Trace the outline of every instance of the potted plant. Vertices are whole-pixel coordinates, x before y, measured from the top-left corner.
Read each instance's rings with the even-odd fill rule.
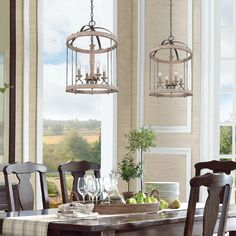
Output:
[[[132,179],[139,178],[141,177],[143,173],[142,168],[142,163],[140,162],[136,163],[134,160],[132,153],[127,153],[122,161],[118,164],[120,176],[122,177],[122,179],[126,181],[128,186],[128,191],[124,193],[123,194],[125,198],[133,197],[132,196],[133,194],[134,193],[130,191],[130,180]]]
[[[6,89],[9,88],[9,84],[6,83],[5,82],[3,87],[0,87],[0,93],[3,93],[1,94],[5,93]]]
[[[128,140],[128,144],[126,147],[126,148],[132,156],[138,151],[140,151],[140,153],[141,173],[142,173],[140,177],[141,181],[141,191],[143,191],[143,174],[144,170],[143,165],[143,152],[148,151],[150,148],[155,146],[154,142],[155,138],[155,136],[152,130],[148,128],[141,128],[139,129],[135,129],[130,131],[126,136],[126,137]]]

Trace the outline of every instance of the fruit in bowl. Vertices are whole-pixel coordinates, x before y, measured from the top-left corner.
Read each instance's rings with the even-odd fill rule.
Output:
[[[126,201],[127,204],[136,204],[137,202],[135,198],[128,198]]]
[[[146,194],[142,192],[139,192],[135,194],[133,198],[128,198],[126,201],[126,203],[131,204],[143,204],[158,203],[158,199],[152,196],[148,197],[150,196],[146,196]]]
[[[160,208],[161,210],[166,209],[170,206],[169,205],[165,200],[161,199],[160,200]]]
[[[180,208],[181,204],[179,200],[178,199],[174,200],[170,205],[171,210],[172,209],[176,209]]]

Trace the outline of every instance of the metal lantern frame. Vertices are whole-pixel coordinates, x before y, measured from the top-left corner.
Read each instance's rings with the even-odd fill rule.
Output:
[[[74,33],[67,37],[66,42],[67,49],[66,64],[66,92],[72,93],[87,94],[106,94],[118,92],[118,88],[113,81],[113,54],[118,45],[117,37],[107,29],[102,27],[97,27],[93,17],[94,17],[93,11],[94,7],[93,4],[93,0],[91,0],[91,19],[88,25],[84,25],[79,32]],[[89,56],[88,71],[84,71],[84,75],[81,73],[82,71],[78,64],[79,58],[86,54]],[[103,54],[106,61],[105,64],[105,69],[103,71],[95,65],[97,56]],[[89,43],[89,49],[81,46],[81,40],[87,39]],[[102,43],[105,40],[108,43],[104,47]]]
[[[149,76],[150,74],[149,83],[150,85],[149,89],[150,91],[148,95],[158,97],[185,97],[193,95],[192,88],[191,74],[192,72],[192,60],[193,54],[190,48],[184,43],[179,41],[175,41],[172,32],[172,0],[170,0],[170,35],[167,40],[162,41],[161,45],[151,51],[149,55],[150,61],[150,69]],[[166,79],[162,76],[161,72],[165,65],[166,69]],[[181,71],[181,76],[179,76],[177,72],[173,71]]]

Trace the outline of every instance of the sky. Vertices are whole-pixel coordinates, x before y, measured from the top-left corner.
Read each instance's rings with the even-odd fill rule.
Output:
[[[67,36],[80,30],[81,27],[89,22],[90,18],[90,0],[43,0],[43,71],[43,76],[44,92],[43,96],[44,118],[48,119],[57,120],[77,119],[81,120],[94,119],[100,120],[102,111],[100,98],[104,95],[83,95],[67,93],[65,91],[66,73],[66,40]],[[96,22],[96,26],[101,26],[113,31],[113,25],[112,0],[94,0],[94,19]]]

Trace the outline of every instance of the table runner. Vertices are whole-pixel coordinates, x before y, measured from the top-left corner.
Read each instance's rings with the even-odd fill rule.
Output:
[[[48,226],[49,222],[57,221],[61,220],[56,216],[58,215],[41,215],[37,216],[29,216],[13,217],[9,217],[5,219],[4,218],[2,229],[3,234],[1,235],[8,236],[21,236],[19,235],[26,236],[47,236]]]
[[[78,213],[74,214],[70,214],[59,217],[61,215],[58,213],[56,214],[44,215],[30,216],[26,216],[8,217],[3,220],[2,233],[3,236],[47,236],[48,226],[49,222],[62,221],[68,220],[89,219],[93,219],[91,220],[97,219],[98,215],[97,213],[89,214]]]

